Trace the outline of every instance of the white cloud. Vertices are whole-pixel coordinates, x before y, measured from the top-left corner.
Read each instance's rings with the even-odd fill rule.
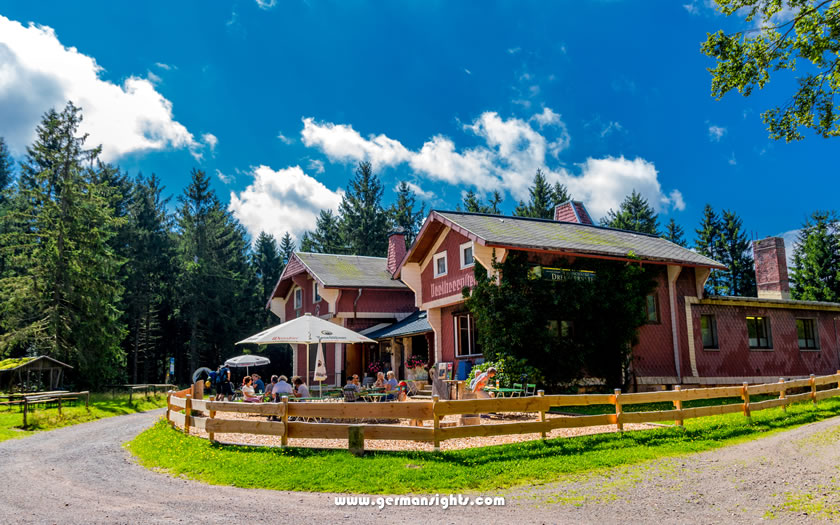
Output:
[[[288,145],[292,143],[293,141],[294,140],[286,136],[281,132],[278,132],[277,138],[282,142]]]
[[[683,8],[689,13],[693,15],[695,15],[699,14],[699,9],[696,4],[690,3],[692,4],[683,4]]]
[[[69,100],[84,110],[81,131],[90,134],[88,146],[103,144],[103,160],[111,161],[129,153],[172,148],[185,148],[197,150],[202,147],[184,125],[174,120],[171,102],[158,92],[152,80],[131,76],[120,85],[100,79],[102,68],[95,59],[61,43],[52,28],[32,24],[25,26],[0,15],[0,131],[14,151],[20,153],[35,138],[35,128],[45,111],[51,108],[61,109]]]
[[[512,55],[519,53],[521,51],[521,47],[515,47],[507,49],[507,52]]]
[[[202,142],[206,144],[210,148],[211,153],[215,153],[215,149],[218,143],[218,138],[211,133],[206,133],[202,135]]]
[[[259,8],[265,10],[271,9],[272,8],[276,6],[277,0],[256,0],[256,2]]]
[[[161,82],[161,77],[157,75],[153,72],[151,71],[147,71],[147,79],[154,84],[157,84]]]
[[[218,169],[215,169],[217,178],[223,183],[226,184],[230,184],[230,183],[235,181],[235,177],[231,175],[227,175],[222,172]]]
[[[315,172],[320,174],[325,172],[325,167],[323,161],[318,159],[310,159],[308,165],[308,169]]]
[[[617,158],[612,156],[601,159],[588,158],[581,166],[581,175],[574,175],[564,171],[558,175],[560,181],[565,184],[575,199],[583,201],[594,218],[602,217],[611,209],[616,209],[622,200],[634,190],[641,194],[659,212],[675,209],[680,210],[685,207],[681,192],[673,189],[668,197],[664,194],[658,179],[658,172],[653,163],[641,158],[630,160],[622,156]]]
[[[468,68],[464,68],[464,72],[468,75],[472,75],[472,74],[471,70],[467,69]]]
[[[253,182],[238,194],[231,192],[229,210],[243,225],[254,240],[262,230],[280,239],[287,231],[297,240],[304,232],[314,228],[317,216],[322,208],[337,211],[343,194],[342,190],[332,191],[314,178],[308,175],[297,165],[276,171],[265,165],[255,168],[252,172]]]
[[[177,67],[165,63],[157,62],[156,61],[155,66],[161,69],[166,70],[168,71],[173,69],[177,69]]]
[[[401,143],[382,134],[365,139],[349,125],[338,125],[330,123],[317,123],[311,118],[303,118],[304,128],[301,133],[303,144],[309,147],[318,147],[332,160],[343,162],[351,161],[356,162],[366,160],[377,166],[392,166],[409,160],[411,154]]]
[[[737,161],[734,153],[733,151],[729,159],[728,160],[728,164],[732,166],[733,166],[737,165]]]
[[[600,132],[601,139],[615,132],[621,132],[623,129],[622,125],[618,122],[614,121],[611,121],[603,127]]]
[[[557,156],[569,146],[570,136],[559,114],[547,107],[528,119],[504,118],[495,112],[484,112],[472,122],[463,126],[463,130],[473,134],[482,140],[482,144],[469,149],[458,149],[451,138],[439,134],[426,141],[419,150],[413,151],[406,148],[398,141],[381,134],[364,138],[350,126],[315,122],[309,118],[304,119],[303,142],[306,146],[318,148],[334,161],[353,162],[367,159],[390,167],[406,162],[416,175],[458,186],[472,187],[482,191],[498,189],[508,192],[515,200],[527,199],[536,169],[542,169],[551,184],[558,181],[567,185],[575,198],[584,200],[593,213],[603,215],[611,208],[615,208],[634,189],[646,197],[658,211],[685,209],[685,201],[677,188],[666,193],[662,190],[654,164],[642,158],[630,160],[623,157],[590,158],[580,166],[580,173],[575,174],[564,168],[547,166],[547,155]],[[615,130],[621,129],[619,123],[612,123]]]
[[[714,142],[719,142],[728,130],[724,127],[714,125],[710,125],[708,131],[709,139]]]
[[[418,185],[412,182],[405,182],[408,186],[415,195],[421,199],[426,200],[434,200],[437,198],[436,194],[432,191],[425,190]],[[394,192],[397,192],[399,188],[399,182],[394,188]]]

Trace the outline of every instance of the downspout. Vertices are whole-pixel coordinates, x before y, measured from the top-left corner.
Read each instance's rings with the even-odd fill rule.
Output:
[[[353,303],[353,315],[354,321],[357,317],[357,304],[361,296],[363,290],[364,289],[360,288],[358,290],[358,294],[356,298]]]

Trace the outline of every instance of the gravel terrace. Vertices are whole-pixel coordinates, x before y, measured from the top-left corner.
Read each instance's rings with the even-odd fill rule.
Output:
[[[778,523],[811,523],[820,518],[840,519],[840,488],[835,483],[840,457],[840,418],[834,418],[758,440],[700,454],[668,459],[587,476],[575,476],[564,481],[536,487],[522,487],[505,491],[508,503],[505,507],[432,508],[388,507],[381,511],[374,507],[345,508],[335,506],[332,494],[293,493],[211,486],[147,470],[136,464],[121,445],[152,424],[162,411],[108,418],[0,443],[0,474],[7,484],[0,494],[0,521],[19,523],[211,523],[248,521],[306,523],[416,523],[423,520],[434,523],[488,522],[497,523],[616,523],[623,520],[638,523],[754,523],[775,517]],[[783,505],[807,497],[820,504],[805,509]]]

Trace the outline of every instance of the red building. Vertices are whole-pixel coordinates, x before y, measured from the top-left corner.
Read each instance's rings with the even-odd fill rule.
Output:
[[[540,270],[560,255],[568,260],[584,258],[637,261],[655,272],[658,287],[648,298],[649,322],[640,328],[640,342],[634,349],[633,375],[638,385],[714,384],[767,381],[783,377],[833,373],[840,368],[838,330],[840,304],[790,301],[783,240],[770,238],[755,243],[759,297],[706,297],[703,289],[712,269],[725,269],[720,263],[655,236],[596,226],[581,202],[567,202],[556,207],[554,220],[546,220],[433,210],[395,274],[414,292],[415,307],[425,310],[434,335],[434,362],[453,362],[463,372],[483,356],[476,344],[474,322],[465,309],[461,289],[474,284],[473,268],[475,261],[490,269],[493,255],[501,262],[513,251],[524,252]]]
[[[396,233],[389,238],[389,258],[384,258],[295,252],[285,268],[268,301],[267,307],[284,322],[307,313],[321,317],[361,333],[379,329],[404,319],[415,311],[413,292],[391,275],[405,252],[404,234]],[[343,384],[343,376],[356,373],[361,376],[365,365],[372,360],[385,360],[398,365],[402,360],[401,355],[396,361],[392,356],[380,357],[380,346],[328,344],[324,349],[328,374],[334,384]],[[293,352],[292,370],[309,382],[314,372],[316,345],[298,345]]]

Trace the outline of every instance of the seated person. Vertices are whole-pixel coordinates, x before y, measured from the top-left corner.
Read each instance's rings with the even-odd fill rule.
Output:
[[[375,382],[373,383],[373,387],[376,388],[385,388],[385,374],[381,371],[377,373],[377,377]]]
[[[485,371],[479,374],[474,378],[469,387],[471,392],[475,393],[478,399],[495,397],[483,389],[488,385],[489,381],[496,376],[497,371],[494,367],[490,367]]]
[[[358,378],[358,376],[348,376],[346,384],[343,389],[345,400],[347,402],[353,402],[358,401],[359,394],[361,390],[359,385],[353,380],[354,377]]]
[[[409,389],[408,384],[404,381],[400,381],[398,384],[398,390],[397,401],[406,401],[408,398],[408,393]]]
[[[398,383],[395,377],[395,373],[392,371],[387,371],[387,379],[385,382],[385,391],[390,395],[386,396],[386,400],[391,400],[395,399],[398,386]]]
[[[272,392],[274,402],[282,402],[282,397],[287,396],[294,393],[292,385],[288,383],[287,376],[281,375],[276,383]]]
[[[252,384],[257,394],[263,394],[265,391],[265,385],[261,378],[258,374],[254,373],[252,376]]]
[[[293,393],[296,398],[306,398],[311,397],[307,385],[303,383],[302,379],[298,376],[295,376],[292,381],[294,386],[294,391]]]
[[[262,398],[257,396],[254,389],[252,385],[252,380],[251,376],[245,376],[241,390],[243,395],[243,401],[247,402],[258,403],[262,401]]]
[[[354,381],[354,378],[358,379],[358,375],[348,376],[346,385],[344,386],[343,390],[352,390],[358,393],[361,392],[361,388],[358,383],[358,381]]]

